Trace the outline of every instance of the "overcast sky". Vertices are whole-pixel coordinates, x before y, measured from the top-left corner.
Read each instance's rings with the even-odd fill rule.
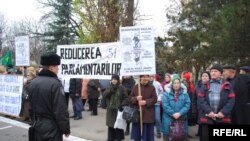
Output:
[[[145,18],[149,20],[147,20],[139,23],[137,24],[144,25],[150,25],[154,27],[156,36],[161,35],[159,36],[164,36],[164,33],[166,33],[167,27],[167,25],[165,13],[166,6],[168,5],[169,0],[140,0],[139,2],[139,6],[140,14],[148,16]],[[33,18],[38,21],[42,14],[38,4],[36,0],[0,0],[0,12],[5,15],[7,19],[12,21],[16,21],[27,18]]]

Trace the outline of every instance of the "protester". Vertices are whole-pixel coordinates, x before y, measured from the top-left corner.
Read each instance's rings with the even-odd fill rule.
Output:
[[[164,91],[165,85],[167,85],[171,83],[171,74],[167,73],[165,73],[165,78],[163,82],[161,84]]]
[[[85,111],[85,107],[84,109],[87,99],[88,99],[87,86],[89,79],[83,79],[82,82],[82,89],[81,98],[83,106],[83,111]]]
[[[22,75],[23,74],[22,69],[21,67],[16,67],[16,71],[15,74]]]
[[[241,67],[240,68],[240,74],[250,74],[250,66],[243,66]]]
[[[235,103],[234,107],[232,111],[232,123],[235,124],[246,124],[250,125],[250,101],[249,96],[250,98],[250,75],[248,74],[237,74],[236,69],[237,68],[233,65],[225,65],[223,68],[223,73],[224,77],[231,85],[234,91],[235,95]]]
[[[154,87],[156,91],[157,97],[157,102],[156,102],[154,110],[155,114],[155,121],[157,136],[157,138],[161,138],[161,123],[160,104],[162,100],[163,92],[163,90],[161,84],[159,82],[155,80],[155,76],[154,75],[150,75],[150,85],[151,83]]]
[[[101,92],[99,80],[95,79],[90,79],[87,85],[88,96],[90,107],[92,111],[91,115],[95,116],[98,115],[97,107],[98,105],[98,99],[100,95],[100,90]]]
[[[67,78],[63,78],[62,83],[63,84],[65,97],[67,106],[68,108],[69,102],[69,94],[70,96],[69,90],[70,82],[70,78],[66,77]]]
[[[191,76],[192,76],[191,72],[183,72],[182,75],[182,80],[181,80],[184,85],[185,85],[187,89],[187,93],[189,96],[191,103],[190,108],[188,114],[188,125],[191,126],[195,126],[197,123],[197,114],[196,107],[194,107],[195,90],[195,88],[191,80]],[[192,137],[189,133],[188,136],[189,138],[193,138]]]
[[[209,82],[211,78],[210,73],[209,71],[205,71],[201,73],[201,80],[198,81],[195,87],[195,91],[193,103],[192,103],[194,108],[192,108],[198,112],[199,111],[199,107],[197,105],[197,97],[198,93],[201,89],[203,86],[203,85],[207,85]],[[201,134],[201,126],[199,123],[197,134],[196,132],[196,136],[200,136]],[[198,115],[197,116],[198,118]]]
[[[47,54],[41,56],[41,65],[43,65],[43,69],[40,72],[37,77],[32,80],[28,88],[30,95],[30,100],[31,112],[32,122],[34,129],[34,140],[39,141],[50,140],[63,141],[63,133],[67,137],[69,136],[70,132],[69,116],[63,90],[63,87],[60,81],[57,77],[57,74],[59,69],[58,65],[60,65],[60,56],[53,54]]]
[[[132,105],[132,106],[137,107],[141,106],[142,108],[142,118],[143,127],[142,128],[142,136],[141,134],[140,125],[140,121],[137,123],[132,123],[131,139],[135,140],[136,141],[142,141],[140,140],[147,141],[154,141],[154,123],[155,119],[154,112],[154,105],[157,101],[157,97],[155,89],[153,85],[149,84],[149,75],[141,75],[140,78],[141,95],[139,95],[138,88],[139,88],[138,84],[136,85],[135,86],[132,91],[130,97],[130,101]]]
[[[70,118],[74,118],[74,120],[77,120],[82,119],[82,108],[84,107],[80,107],[78,106],[83,106],[82,103],[81,98],[82,86],[82,79],[78,78],[71,78],[70,81],[69,91],[71,99],[72,99],[72,103],[74,115],[72,116],[70,116]],[[82,104],[79,104],[79,100],[81,103]]]
[[[8,64],[7,67],[7,74],[15,74],[14,69],[12,64]]]
[[[187,93],[184,93],[183,89],[181,87],[181,82],[179,77],[174,77],[173,76],[171,89],[169,93],[163,94],[163,111],[162,124],[163,140],[166,141],[173,141],[176,139],[172,139],[170,135],[170,127],[171,123],[175,120],[183,120],[184,122],[185,123],[181,126],[184,126],[184,130],[185,136],[184,134],[183,139],[179,139],[184,141],[187,137],[188,133],[188,125],[187,114],[190,108],[190,101],[189,97]]]
[[[36,69],[33,67],[31,66],[26,69],[26,73],[29,73],[30,72],[36,75],[37,73]]]
[[[200,140],[203,141],[208,141],[209,138],[208,133],[208,124],[230,124],[231,122],[231,112],[234,106],[235,100],[235,95],[231,86],[229,82],[226,82],[222,80],[222,75],[223,69],[220,64],[216,64],[211,67],[210,71],[211,77],[210,83],[207,84],[209,85],[204,85],[198,93],[199,120],[198,121],[201,125],[202,130],[201,133]]]
[[[0,66],[0,74],[7,74],[6,68],[4,66]]]
[[[118,75],[114,74],[111,79],[111,86],[106,89],[103,94],[103,97],[106,99],[107,103],[106,122],[107,127],[108,125],[108,140],[106,141],[120,141],[124,139],[124,131],[125,130],[121,129],[114,128],[114,126],[116,119],[118,111],[118,110],[121,111],[123,110],[123,106],[125,106],[129,104],[129,101],[128,96],[126,90],[123,86],[120,85],[120,79]]]
[[[29,123],[30,119],[30,111],[29,113],[30,105],[29,101],[30,99],[30,95],[28,91],[28,88],[31,82],[31,80],[32,80],[36,77],[35,74],[34,74],[30,72],[27,75],[27,81],[24,83],[22,95],[22,106],[21,111],[19,116],[21,117],[23,121],[28,121]]]

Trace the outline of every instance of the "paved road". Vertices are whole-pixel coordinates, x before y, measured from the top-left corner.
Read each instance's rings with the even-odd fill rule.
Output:
[[[3,141],[27,141],[28,139],[28,132],[27,128],[28,130],[28,125],[23,123],[19,123],[19,124],[17,123],[13,120],[7,119],[9,118],[4,118],[0,117],[0,140]]]
[[[88,140],[97,141],[106,141],[107,139],[107,127],[105,126],[106,110],[99,108],[98,111],[98,116],[91,116],[89,111],[82,111],[83,117],[84,118],[80,120],[76,120],[70,119],[71,131],[72,132],[70,138],[66,138],[65,141],[84,141]],[[27,133],[28,126],[27,124],[12,122],[10,122],[14,120],[6,120],[8,121],[3,120],[4,118],[0,117],[0,140],[3,141],[26,141],[28,140]],[[193,127],[189,129],[191,134],[194,138],[188,140],[193,141],[198,141],[198,138],[193,135],[197,132],[197,127]],[[130,141],[130,136],[126,136],[125,140],[123,141]],[[69,109],[69,111],[72,116],[72,108],[70,104]],[[162,137],[159,139],[155,138],[156,140],[154,141],[163,141]],[[87,106],[84,108],[87,109]],[[81,139],[78,138],[83,138]]]
[[[98,115],[99,116],[91,116],[90,113],[91,112],[85,111],[82,112],[84,118],[81,120],[75,121],[71,119],[71,130],[73,135],[83,138],[96,141],[106,141],[107,137],[107,126],[105,126],[106,110],[99,108]],[[196,130],[197,132],[197,127],[191,127],[190,130],[191,135],[195,138],[190,139],[190,141],[198,141],[198,137],[195,136]],[[125,136],[125,141],[130,141],[130,136]],[[156,140],[154,141],[163,141],[163,139],[162,138],[158,139],[155,137]]]

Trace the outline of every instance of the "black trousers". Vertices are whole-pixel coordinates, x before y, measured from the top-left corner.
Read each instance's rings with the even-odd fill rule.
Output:
[[[69,102],[69,93],[67,92],[65,92],[65,97],[67,106],[68,108]]]
[[[86,99],[81,99],[82,101],[83,106],[83,110],[86,110],[84,108],[86,101]]]
[[[94,99],[89,99],[89,103],[92,110],[92,115],[97,115],[98,114],[97,110],[98,104],[98,98]]]
[[[106,141],[120,141],[124,139],[125,138],[124,135],[124,131],[121,129],[115,129],[112,127],[108,127],[108,140]]]
[[[103,92],[104,94],[105,89],[102,89],[102,93],[101,106],[104,110],[105,109],[107,108],[106,98],[103,97]]]
[[[130,132],[130,122],[127,121],[126,132]]]
[[[201,125],[201,130],[200,141],[209,141],[209,136],[208,133],[209,135],[208,130],[208,125],[206,124],[201,124],[200,127]]]

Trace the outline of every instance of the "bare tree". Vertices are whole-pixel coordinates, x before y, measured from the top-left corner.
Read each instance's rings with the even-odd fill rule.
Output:
[[[4,15],[0,13],[0,57],[1,59],[3,44],[3,42],[4,38],[3,40],[4,33],[6,26],[6,21]]]
[[[83,41],[82,42],[92,43],[95,42],[108,42],[117,41],[119,32],[119,27],[122,26],[133,26],[134,24],[135,3],[134,0],[127,0],[129,1],[121,0],[75,0],[74,3],[74,8],[76,13],[79,18],[80,24],[83,28],[81,32],[80,37]]]
[[[14,55],[15,50],[15,37],[20,36],[29,36],[30,57],[30,59],[32,64],[30,65],[38,65],[39,63],[41,54],[45,51],[45,47],[44,38],[41,33],[43,33],[45,29],[44,28],[45,26],[40,24],[37,22],[31,19],[27,19],[25,20],[19,21],[12,24],[6,28],[6,30],[3,47],[9,48],[13,52]],[[16,57],[13,55],[14,59]]]

